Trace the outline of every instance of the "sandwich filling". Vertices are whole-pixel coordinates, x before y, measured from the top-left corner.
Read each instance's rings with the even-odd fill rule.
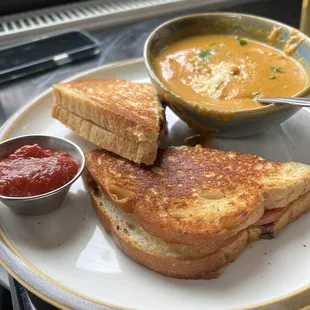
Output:
[[[253,226],[270,224],[270,223],[274,222],[280,218],[283,214],[286,208],[276,208],[278,209],[266,210],[265,211],[263,215],[258,221],[251,225]]]
[[[266,210],[262,218],[248,228],[249,234],[249,240],[252,241],[258,240],[259,238],[266,239],[273,239],[275,233],[283,228],[290,223],[294,221],[307,212],[310,211],[310,190],[308,192],[300,196],[295,200],[289,204],[284,208],[275,209],[271,210]]]

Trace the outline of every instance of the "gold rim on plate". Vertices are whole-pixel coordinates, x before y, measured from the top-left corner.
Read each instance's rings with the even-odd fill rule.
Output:
[[[21,255],[9,240],[0,224],[0,242],[3,241],[7,248],[26,264],[30,271],[38,275],[42,278],[53,284],[63,291],[67,292],[91,302],[95,303],[95,304],[117,309],[130,309],[130,306],[126,307],[122,307],[88,297],[81,294],[64,286],[60,283],[47,276],[36,268]],[[51,96],[51,88],[49,88],[31,101],[24,107],[19,110],[8,119],[0,129],[0,141],[5,140],[11,132],[30,111],[48,97]],[[310,295],[310,285],[308,285],[295,291],[259,304],[252,305],[245,308],[237,308],[240,309],[261,309],[275,305],[280,304],[284,306],[288,301]],[[100,72],[129,65],[139,64],[143,64],[143,58],[135,58],[133,59],[117,62],[93,69],[87,70],[81,73],[75,75],[65,80],[65,81],[69,81],[84,77],[89,77]],[[66,310],[71,309],[65,305],[60,303],[56,300],[50,298],[32,287],[22,279],[21,279],[19,275],[0,259],[0,264],[18,281],[27,289],[45,301],[61,309]]]

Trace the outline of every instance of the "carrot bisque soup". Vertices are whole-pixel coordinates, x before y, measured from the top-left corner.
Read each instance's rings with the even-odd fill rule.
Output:
[[[188,38],[175,42],[165,48],[154,61],[154,68],[159,78],[166,87],[184,99],[211,108],[227,110],[237,110],[257,108],[263,106],[253,99],[257,96],[275,96],[290,97],[303,90],[307,84],[307,77],[300,63],[279,50],[255,41],[224,35],[203,35]]]

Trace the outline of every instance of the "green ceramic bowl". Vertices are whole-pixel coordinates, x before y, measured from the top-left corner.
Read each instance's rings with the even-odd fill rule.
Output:
[[[213,132],[220,136],[233,137],[249,136],[270,129],[273,125],[278,125],[296,113],[301,108],[285,105],[277,105],[273,104],[253,109],[230,111],[211,108],[206,107],[192,101],[185,100],[180,96],[173,92],[160,81],[155,72],[153,66],[154,60],[157,56],[167,45],[186,37],[204,34],[225,34],[238,36],[258,41],[282,50],[292,31],[296,33],[305,40],[298,47],[292,57],[300,59],[301,63],[304,68],[308,78],[308,84],[306,88],[294,96],[307,96],[310,92],[310,39],[297,30],[287,25],[268,19],[255,16],[233,13],[206,13],[201,14],[185,16],[171,20],[161,25],[152,32],[145,43],[144,52],[144,58],[148,73],[162,101],[168,104],[172,110],[192,128],[202,132]],[[270,33],[276,27],[281,27],[281,32],[280,39],[271,45],[267,38]],[[278,95],[281,96],[281,89]]]

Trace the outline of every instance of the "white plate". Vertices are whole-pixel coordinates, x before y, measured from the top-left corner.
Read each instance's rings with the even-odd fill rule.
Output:
[[[143,309],[223,309],[239,307],[248,308],[252,305],[261,303],[269,309],[270,305],[280,304],[289,307],[306,304],[310,294],[310,214],[306,215],[286,228],[273,240],[264,240],[254,243],[245,250],[235,262],[229,265],[217,280],[177,280],[164,277],[138,265],[119,251],[111,239],[103,230],[92,208],[87,194],[80,179],[74,185],[62,206],[54,212],[47,215],[27,217],[14,214],[0,203],[0,219],[3,230],[0,235],[6,245],[0,244],[0,262],[20,281],[36,294],[61,308],[88,309],[104,309],[106,304],[121,307]],[[244,139],[214,140],[211,145],[222,149],[255,153],[267,159],[282,161],[293,160],[310,164],[310,112],[305,108],[282,125],[262,135]],[[94,147],[71,132],[50,116],[50,108],[52,101],[51,90],[47,90],[5,124],[0,134],[2,139],[25,134],[46,133],[68,138],[81,146],[84,151]],[[138,82],[149,80],[141,59],[121,63],[86,72],[73,78],[104,78],[111,77],[127,79]],[[173,144],[182,144],[185,137],[192,134],[186,125],[168,109],[169,136],[166,142]]]

